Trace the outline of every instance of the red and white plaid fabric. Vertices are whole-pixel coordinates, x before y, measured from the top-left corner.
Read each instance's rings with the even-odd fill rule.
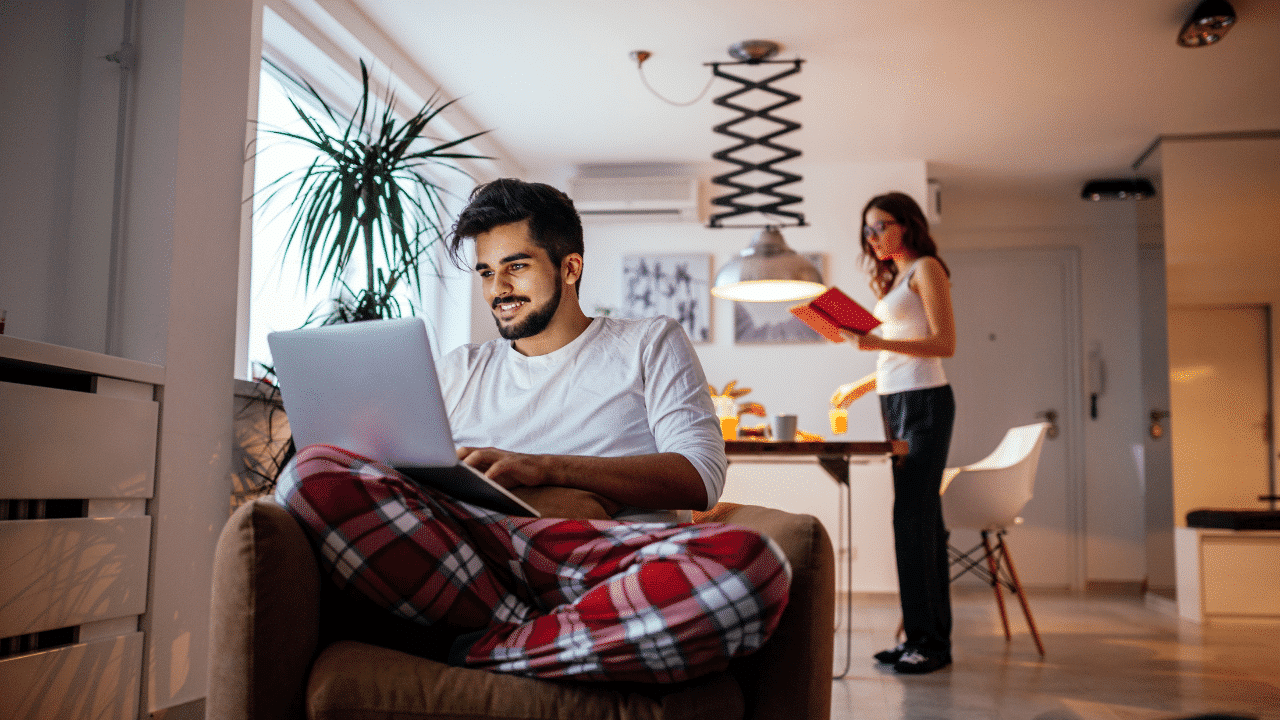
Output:
[[[424,624],[442,623],[455,631],[472,631],[462,664],[494,671],[548,678],[676,683],[726,667],[730,658],[755,652],[772,633],[787,602],[791,569],[778,547],[763,534],[730,524],[664,524],[512,517],[453,500],[436,491],[418,485],[392,469],[332,446],[314,446],[303,449],[278,481],[277,497],[303,524],[319,544],[322,562],[338,586],[349,586],[397,614]]]

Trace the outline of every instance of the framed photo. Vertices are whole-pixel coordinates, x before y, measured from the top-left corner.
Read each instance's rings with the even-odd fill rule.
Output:
[[[623,256],[621,306],[619,317],[638,318],[666,315],[679,322],[693,342],[709,342],[711,338],[710,318],[711,302],[710,292],[711,254],[648,254]]]
[[[823,343],[828,341],[794,316],[788,309],[797,302],[756,303],[734,302],[734,343],[741,344],[808,343]],[[824,257],[822,253],[802,253],[804,257],[813,263],[823,277],[827,276]]]

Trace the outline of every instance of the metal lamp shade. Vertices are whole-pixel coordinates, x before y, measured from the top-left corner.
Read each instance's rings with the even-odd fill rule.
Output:
[[[711,292],[715,297],[742,302],[767,302],[798,301],[816,296],[826,290],[821,275],[812,264],[789,247],[776,227],[770,226],[762,230],[754,239],[750,245],[722,267],[717,274]]]

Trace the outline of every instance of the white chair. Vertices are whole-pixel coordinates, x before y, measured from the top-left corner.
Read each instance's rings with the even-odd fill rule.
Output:
[[[972,573],[992,585],[998,605],[1006,639],[1012,639],[1001,588],[1005,588],[1017,595],[1040,656],[1045,652],[1004,538],[1008,528],[1023,521],[1019,514],[1031,498],[1041,450],[1050,423],[1043,422],[1009,429],[1001,442],[989,456],[973,464],[945,470],[941,490],[944,519],[947,527],[979,530],[982,541],[966,552],[949,545],[953,582],[967,573]]]

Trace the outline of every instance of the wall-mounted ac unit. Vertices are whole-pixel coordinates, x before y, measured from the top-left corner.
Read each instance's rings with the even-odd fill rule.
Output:
[[[940,224],[942,220],[941,199],[941,187],[939,181],[932,179],[927,179],[927,194],[925,211],[926,219],[930,225],[935,225]]]
[[[577,177],[570,180],[569,194],[584,221],[641,222],[698,222],[698,178],[685,176],[652,176],[648,177]]]

